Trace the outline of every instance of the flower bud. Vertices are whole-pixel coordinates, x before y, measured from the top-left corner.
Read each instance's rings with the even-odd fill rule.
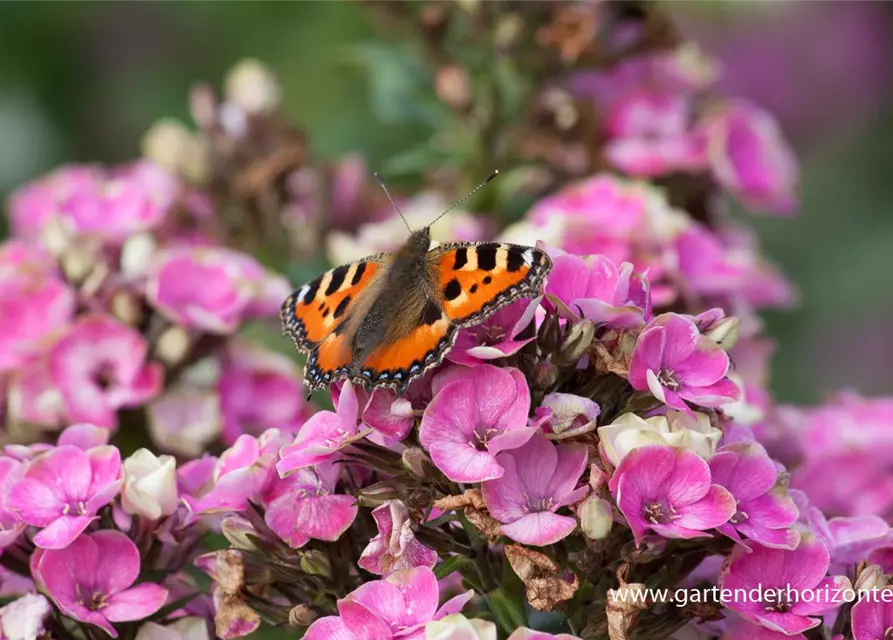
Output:
[[[456,111],[464,112],[471,106],[473,98],[470,79],[467,70],[458,64],[448,64],[438,70],[435,80],[435,89],[438,96],[443,102]]]
[[[302,603],[292,608],[289,613],[289,625],[294,626],[308,626],[316,619],[316,615],[314,613],[307,605]]]
[[[331,565],[327,556],[320,551],[312,550],[301,554],[300,562],[301,570],[310,575],[319,575],[327,577],[331,577]]]
[[[585,354],[594,339],[595,329],[595,324],[590,320],[584,319],[573,324],[567,333],[561,345],[559,353],[559,357],[562,362],[570,364],[575,363]]]
[[[138,326],[143,318],[143,309],[142,302],[138,296],[131,291],[124,290],[116,292],[110,301],[110,310],[113,316],[121,322],[129,326]]]
[[[207,179],[211,171],[209,152],[205,143],[178,121],[171,119],[165,119],[155,123],[143,137],[141,146],[143,151],[143,155],[168,170],[196,183],[202,183]]]
[[[590,494],[577,508],[577,514],[579,518],[583,532],[589,539],[598,540],[605,538],[611,530],[613,523],[613,515],[611,503],[606,500]]]
[[[158,338],[154,348],[154,355],[160,360],[169,366],[175,366],[181,363],[187,357],[191,344],[188,332],[182,327],[177,325],[169,327]]]
[[[157,457],[146,448],[138,450],[123,462],[125,478],[122,494],[122,506],[125,512],[141,516],[150,520],[157,520],[163,516],[170,515],[176,511],[179,503],[176,481],[176,461],[172,456],[164,455]]]
[[[423,450],[417,447],[411,447],[404,450],[402,454],[402,461],[405,468],[418,478],[430,478],[435,476],[433,474],[439,473],[434,466],[431,460]]]
[[[249,536],[258,536],[257,531],[247,519],[238,515],[231,515],[224,518],[221,523],[221,531],[228,541],[236,548],[242,550],[249,551],[257,549],[254,542]]]
[[[862,569],[855,581],[854,588],[857,593],[879,589],[886,587],[886,580],[884,570],[878,565],[871,564]]]
[[[740,319],[734,315],[723,319],[712,326],[705,334],[705,335],[713,340],[726,351],[732,348],[737,342],[740,336]]]
[[[402,500],[404,493],[399,486],[386,481],[374,484],[359,490],[357,496],[357,501],[359,505],[367,507],[377,507],[391,500]]]
[[[277,78],[266,65],[255,59],[245,59],[236,64],[229,72],[225,80],[225,95],[227,100],[233,103],[246,113],[250,115],[265,115],[273,112],[279,107],[282,97],[282,88]]]
[[[557,314],[550,314],[544,320],[540,327],[538,335],[538,340],[539,344],[544,351],[551,354],[558,350],[561,342],[561,328]]]
[[[536,388],[543,389],[548,389],[552,387],[558,379],[559,371],[557,367],[549,360],[543,360],[536,365],[533,373],[532,380]]]

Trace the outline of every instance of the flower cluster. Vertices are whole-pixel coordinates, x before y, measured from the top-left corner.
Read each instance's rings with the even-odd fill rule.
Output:
[[[146,158],[122,167],[68,166],[17,190],[7,208],[12,237],[0,246],[0,408],[5,426],[0,464],[0,587],[8,600],[0,610],[0,638],[86,640],[107,636],[154,640],[237,638],[273,624],[318,639],[535,640],[709,638],[883,638],[893,629],[893,597],[850,602],[828,594],[865,589],[885,592],[893,564],[892,404],[847,394],[815,410],[775,405],[766,375],[772,348],[756,312],[792,302],[792,288],[764,258],[749,232],[724,215],[731,198],[753,210],[790,214],[796,201],[797,164],[772,117],[752,104],[716,95],[717,65],[674,35],[661,6],[624,11],[608,3],[559,2],[510,4],[495,14],[488,3],[422,3],[418,15],[376,2],[373,9],[409,26],[432,66],[434,94],[408,102],[427,105],[425,118],[446,117],[475,169],[497,159],[515,164],[504,178],[512,188],[473,200],[468,213],[451,212],[434,235],[439,239],[504,239],[541,247],[553,262],[543,289],[461,329],[445,359],[402,393],[336,382],[317,412],[302,391],[299,368],[265,329],[291,287],[265,264],[302,273],[321,256],[344,262],[396,247],[403,224],[373,187],[361,154],[323,165],[312,159],[306,135],[282,115],[280,84],[258,61],[243,61],[228,75],[221,100],[206,85],[195,88],[190,105],[198,131],[164,120],[143,139]],[[426,191],[394,194],[413,227],[426,225],[469,177],[419,163]],[[489,45],[502,63],[491,101],[479,105],[490,75],[473,84],[475,52]],[[482,44],[471,24],[494,23],[494,37]],[[691,590],[683,604],[658,596],[678,588]],[[746,596],[717,598],[716,589]]]

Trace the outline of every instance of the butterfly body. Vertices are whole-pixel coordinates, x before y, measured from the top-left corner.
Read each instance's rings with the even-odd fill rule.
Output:
[[[477,323],[516,298],[537,295],[552,264],[547,255],[538,249],[501,243],[455,243],[430,248],[430,232],[428,227],[412,233],[406,243],[394,254],[379,254],[332,269],[300,288],[284,301],[281,312],[283,327],[300,351],[309,353],[304,382],[311,390],[324,387],[339,379],[348,379],[367,388],[381,386],[403,391],[410,382],[441,362],[454,343],[459,328]]]

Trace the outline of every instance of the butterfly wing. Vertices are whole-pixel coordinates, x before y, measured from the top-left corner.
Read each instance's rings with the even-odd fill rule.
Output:
[[[329,383],[321,370],[332,372],[349,363],[351,357],[350,342],[346,330],[351,313],[367,305],[370,296],[374,296],[374,285],[385,271],[388,258],[387,254],[380,254],[331,269],[293,292],[283,303],[280,313],[283,330],[292,340],[299,351],[310,354],[306,368],[307,383],[314,389]]]
[[[493,242],[489,243],[459,243],[443,245],[432,249],[428,254],[432,283],[439,296],[439,304],[447,318],[456,325],[462,327],[477,324],[505,305],[521,297],[537,296],[541,289],[546,276],[552,268],[551,260],[545,252],[532,247]]]

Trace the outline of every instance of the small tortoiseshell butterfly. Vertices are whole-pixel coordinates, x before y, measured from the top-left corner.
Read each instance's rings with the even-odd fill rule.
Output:
[[[347,379],[366,388],[389,387],[401,394],[411,382],[442,362],[455,341],[459,328],[476,324],[517,298],[537,296],[552,265],[547,253],[535,248],[495,242],[445,244],[431,248],[430,225],[412,233],[406,243],[393,254],[378,254],[330,270],[296,290],[282,304],[281,317],[285,333],[291,337],[299,351],[309,353],[304,381],[311,391],[327,386],[336,380]]]

